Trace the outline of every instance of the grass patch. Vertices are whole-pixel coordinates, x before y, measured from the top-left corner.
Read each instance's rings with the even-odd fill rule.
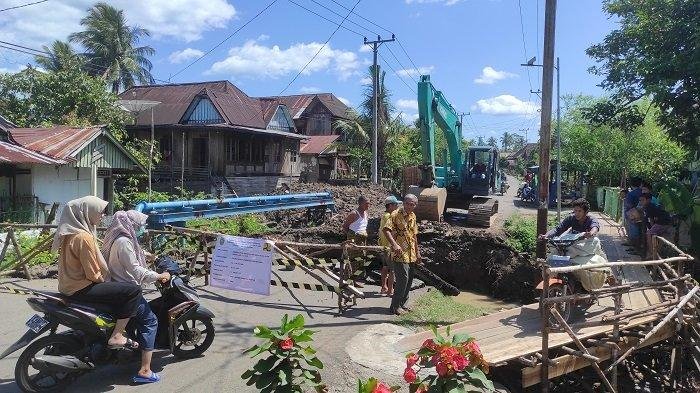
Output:
[[[253,235],[261,235],[269,232],[270,228],[257,216],[248,214],[248,215],[235,216],[231,217],[210,219],[201,218],[191,220],[186,223],[186,227],[212,232],[234,235],[248,236]]]
[[[411,327],[423,327],[431,325],[440,326],[474,318],[482,315],[489,310],[485,308],[458,303],[452,297],[446,296],[436,290],[431,290],[420,296],[412,307],[412,311],[400,316],[397,323],[404,326]]]
[[[530,217],[517,214],[513,214],[505,221],[503,226],[506,237],[506,243],[519,252],[536,253],[537,224],[536,217]],[[548,227],[551,228],[557,225],[556,219],[551,217],[548,219]]]
[[[17,239],[23,256],[26,256],[28,252],[42,241],[44,241],[49,235],[31,236],[21,232],[16,232]],[[34,256],[29,263],[29,266],[49,264],[54,263],[57,259],[58,254],[50,251],[42,251]],[[0,262],[0,271],[10,268],[17,262],[17,255],[14,247],[10,244],[4,258]],[[10,241],[6,237],[5,241]]]

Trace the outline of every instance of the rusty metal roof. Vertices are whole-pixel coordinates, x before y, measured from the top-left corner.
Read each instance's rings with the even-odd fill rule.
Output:
[[[25,148],[11,142],[0,141],[0,163],[31,164],[61,165],[66,163],[65,161],[52,158]]]
[[[339,137],[339,135],[322,135],[318,136],[308,136],[306,141],[302,143],[300,150],[300,154],[321,154],[331,146]]]
[[[65,126],[55,126],[50,128],[16,128],[8,130],[15,141],[26,148],[50,157],[61,160],[71,160],[77,152],[92,141],[95,137],[103,132],[103,126],[98,126],[84,127],[84,128]]]
[[[317,93],[315,94],[305,94],[275,97],[271,97],[269,98],[277,99],[288,107],[290,112],[294,119],[298,118],[302,115],[306,108],[311,105],[315,98],[331,112],[334,117],[343,118],[347,118],[347,112],[349,108],[332,93]]]

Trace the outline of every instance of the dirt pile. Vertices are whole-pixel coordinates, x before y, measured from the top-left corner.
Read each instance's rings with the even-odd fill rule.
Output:
[[[445,280],[463,289],[479,291],[500,299],[525,303],[531,303],[535,296],[535,287],[539,281],[540,273],[532,259],[528,256],[520,254],[504,242],[503,238],[486,231],[454,227],[444,223],[422,223],[419,238],[419,242],[422,255],[426,260],[426,266]]]

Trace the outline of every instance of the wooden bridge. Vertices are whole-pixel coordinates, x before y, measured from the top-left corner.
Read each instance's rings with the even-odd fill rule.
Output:
[[[678,335],[686,345],[694,340],[694,346],[700,341],[696,325],[698,316],[696,304],[699,299],[697,283],[685,271],[686,263],[694,260],[665,239],[656,237],[657,249],[673,252],[676,256],[641,262],[638,257],[629,255],[622,246],[623,238],[620,226],[603,216],[599,216],[602,227],[600,237],[609,260],[613,262],[604,265],[612,268],[620,283],[614,287],[605,286],[590,295],[597,301],[581,315],[574,316],[569,324],[560,319],[558,324],[551,325],[549,314],[558,319],[555,303],[571,299],[542,297],[541,302],[547,305],[541,309],[537,303],[496,313],[451,325],[452,333],[467,333],[475,337],[486,359],[495,370],[494,375],[508,375],[510,384],[518,380],[517,386],[509,386],[517,391],[540,383],[543,392],[547,392],[550,384],[541,382],[587,367],[592,367],[597,372],[602,389],[617,391],[617,372],[619,363],[632,352]],[[396,351],[401,353],[416,352],[425,339],[432,337],[432,332],[423,332],[404,338],[396,344]],[[680,372],[679,360],[684,346],[678,344],[670,354],[675,372]],[[550,275],[579,268],[550,268],[543,264],[543,277],[546,283]],[[700,372],[700,351],[696,351],[694,361]],[[602,265],[588,265],[582,269],[600,268]]]

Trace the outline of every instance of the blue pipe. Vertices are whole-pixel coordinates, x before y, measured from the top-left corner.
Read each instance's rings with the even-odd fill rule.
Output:
[[[162,209],[183,208],[190,207],[211,205],[216,204],[216,205],[232,203],[262,202],[280,200],[292,200],[302,198],[332,198],[331,193],[327,192],[321,193],[294,194],[248,197],[244,197],[220,199],[193,200],[160,202],[140,202],[135,206],[135,210],[144,213],[150,211]]]

